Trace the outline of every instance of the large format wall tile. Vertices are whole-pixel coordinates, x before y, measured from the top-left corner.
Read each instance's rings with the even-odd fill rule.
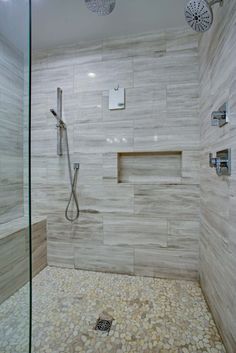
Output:
[[[135,264],[134,266],[136,274],[144,276],[148,276],[166,278],[179,278],[194,279],[198,278],[198,252],[193,251],[166,249],[135,249]]]
[[[79,187],[80,203],[81,210],[86,211],[91,211],[99,213],[112,213],[133,212],[134,208],[134,196],[133,185],[123,185],[119,184],[113,185],[105,183],[104,184],[86,185],[82,185]]]
[[[69,106],[64,108],[67,109],[67,113],[68,117],[73,116],[74,122],[83,123],[94,123],[102,121],[102,91],[96,91],[98,92],[91,91],[93,92],[82,92],[74,94],[70,96]]]
[[[89,184],[93,185],[97,183],[101,184],[104,175],[103,166],[103,158],[104,154],[100,153],[84,153],[74,152],[72,157],[74,162],[78,161],[80,163],[79,180],[79,184],[82,185],[89,185]],[[66,180],[68,181],[68,177]]]
[[[0,207],[0,225],[22,216],[23,216],[23,139],[23,109],[24,103],[23,99],[24,89],[24,66],[23,57],[19,50],[4,38],[0,36],[0,98],[0,119],[1,123],[0,138],[0,198],[1,202]]]
[[[61,242],[61,241],[56,240],[50,241],[52,240],[48,240],[48,264],[51,266],[56,266],[68,268],[74,268],[74,251],[73,244],[71,240]]]
[[[13,294],[29,281],[29,260],[28,256],[29,250],[29,221],[27,217],[23,218],[19,218],[4,224],[0,225],[0,303],[1,303]],[[46,219],[38,218],[32,220],[32,230],[31,234],[33,243],[32,250],[32,274],[34,276],[44,268],[47,264],[47,244],[46,240],[47,236]]]
[[[88,211],[89,212],[80,212],[80,220],[79,222],[75,222],[72,226],[72,238],[75,245],[79,243],[80,245],[83,244],[88,245],[92,243],[93,244],[103,244],[103,218],[102,214],[92,212]]]
[[[168,248],[177,249],[186,249],[194,251],[198,254],[199,246],[199,241],[200,225],[199,221],[195,220],[180,220],[170,219],[168,225]]]
[[[236,192],[235,175],[236,136],[235,125],[236,108],[235,103],[236,91],[235,80],[236,66],[235,62],[236,48],[236,2],[232,0],[226,0],[223,7],[216,8],[215,19],[212,29],[201,37],[200,44],[200,76],[201,80],[200,99],[201,139],[202,148],[201,159],[201,225],[200,248],[200,277],[203,290],[223,339],[228,353],[236,352],[236,303],[235,299],[236,285],[236,245],[236,222],[236,211],[235,196]],[[228,177],[218,177],[214,170],[210,169],[208,163],[208,152],[215,152],[226,148],[231,148],[232,158],[232,175]],[[226,100],[229,104],[230,110],[230,123],[221,128],[211,127],[210,120],[212,111],[218,109]]]
[[[171,53],[173,52],[177,52],[181,55],[186,55],[189,51],[192,55],[195,49],[195,55],[198,55],[198,37],[194,31],[190,32],[186,27],[185,31],[184,29],[177,30],[179,29],[166,31],[166,50]]]
[[[85,43],[52,49],[34,54],[33,75],[32,119],[33,213],[48,216],[48,259],[50,265],[81,268],[93,270],[172,277],[196,277],[198,269],[197,263],[199,228],[199,150],[200,130],[198,106],[199,93],[198,60],[198,35],[188,29],[169,31],[110,39],[99,42]],[[59,85],[63,90],[63,114],[67,124],[72,162],[80,162],[78,189],[80,208],[80,219],[72,224],[63,219],[69,196],[69,182],[66,155],[59,158],[56,154],[56,138],[55,121],[49,112],[50,108],[56,108],[56,90]],[[109,91],[118,85],[126,90],[126,106],[124,110],[109,111]],[[130,164],[128,158],[121,166],[118,162],[122,153],[148,152],[143,160],[138,158]],[[154,166],[151,152],[165,152]],[[150,250],[150,260],[144,268],[144,261]],[[162,259],[168,258],[167,265],[162,266]],[[134,268],[135,250],[137,263]],[[95,77],[89,77],[88,73],[94,73]],[[120,166],[123,174],[119,176]]]
[[[93,246],[92,244],[85,247],[79,245],[75,246],[74,253],[75,251],[75,268],[78,268],[87,270],[100,271],[120,273],[126,273],[133,274],[133,250],[125,247],[111,246]]]
[[[100,41],[93,41],[89,42],[89,47],[87,41],[82,41],[75,46],[75,64],[86,64],[95,62],[96,63],[102,61],[102,42]]]
[[[117,60],[127,58],[132,58],[134,53],[134,42],[133,37],[129,37],[125,36],[124,37],[114,38],[108,39],[104,41],[103,40],[102,49],[102,59],[103,61],[112,60]]]
[[[174,112],[177,114],[181,113],[183,111],[197,111],[198,113],[199,105],[199,86],[198,82],[194,82],[196,83],[176,84],[168,84],[167,87],[167,103],[168,111]]]
[[[151,247],[156,246],[162,248],[167,247],[167,221],[162,219],[148,217],[145,215],[130,215],[128,214],[119,216],[111,214],[112,215],[105,215],[103,220],[104,226],[104,243],[107,245],[118,245],[138,247]]]
[[[93,123],[89,124],[85,123],[83,124],[79,124],[75,123],[74,126],[74,136],[73,136],[75,143],[75,149],[74,147],[75,152],[92,153],[102,153],[104,152],[105,142],[105,134],[103,129],[103,125],[100,123]]]
[[[148,119],[138,120],[134,122],[134,149],[137,151],[179,151],[199,149],[199,138],[198,125],[189,123],[185,124],[185,119],[182,118],[178,119],[178,114],[174,113],[173,120],[170,112],[166,113],[161,113],[157,115],[157,118],[153,119]],[[193,129],[193,125],[195,126]]]
[[[159,217],[168,218],[176,218],[180,217],[183,219],[194,218],[198,219],[200,214],[199,209],[200,200],[199,195],[199,187],[196,185],[162,185],[158,186],[140,185],[135,185],[134,190],[134,210],[136,214],[146,214],[155,215]]]
[[[74,85],[75,83],[75,92],[81,92],[103,90],[107,90],[112,88],[116,88],[118,84],[122,87],[127,87],[125,88],[133,87],[133,79],[132,60],[128,59],[122,60],[114,60],[103,62],[89,63],[91,64],[76,65],[75,68]],[[93,73],[97,76],[93,77],[88,77],[88,73]]]
[[[134,58],[134,87],[143,86],[155,85],[158,83],[176,84],[181,83],[198,82],[198,57],[193,55],[193,56],[164,55],[163,57],[157,58],[150,58],[142,57]]]

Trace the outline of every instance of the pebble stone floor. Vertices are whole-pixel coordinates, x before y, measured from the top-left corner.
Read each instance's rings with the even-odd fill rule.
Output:
[[[169,280],[100,273],[47,267],[33,280],[33,353],[159,353],[226,353],[205,301],[198,283],[180,280]],[[3,319],[11,307],[15,316],[23,314],[17,310],[18,303],[25,295],[26,288],[23,288],[0,306],[0,314]],[[0,329],[0,334],[8,343],[2,351],[0,346],[0,353],[26,353],[16,339],[9,346],[11,331],[2,325]],[[111,316],[114,320],[109,335],[95,330],[96,321],[102,313]],[[12,319],[4,324],[11,324],[18,321]],[[21,330],[22,326],[17,332],[22,341]]]

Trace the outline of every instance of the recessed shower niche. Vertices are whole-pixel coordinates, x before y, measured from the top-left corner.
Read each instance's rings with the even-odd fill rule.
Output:
[[[118,153],[118,182],[121,183],[146,184],[150,183],[151,184],[155,183],[160,184],[172,184],[181,183],[182,177],[182,151],[159,151],[157,152],[130,152]]]

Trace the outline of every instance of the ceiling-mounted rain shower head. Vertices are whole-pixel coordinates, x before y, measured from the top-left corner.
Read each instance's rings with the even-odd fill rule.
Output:
[[[86,6],[87,4],[88,9],[97,14],[102,16],[109,15],[114,9],[116,4],[116,0],[85,0]]]
[[[212,6],[217,3],[219,3],[222,7],[223,3],[223,0],[213,0],[209,2],[206,0],[189,0],[187,3],[185,11],[185,17],[187,22],[192,29],[197,32],[204,32],[210,29],[211,26],[213,21],[213,15]]]

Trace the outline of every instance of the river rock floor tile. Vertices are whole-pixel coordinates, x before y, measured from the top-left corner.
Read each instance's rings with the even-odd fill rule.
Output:
[[[137,277],[47,267],[33,281],[33,353],[189,353],[225,353],[225,350],[198,283],[189,281]],[[109,334],[96,331],[95,327],[97,320],[101,315],[113,319],[112,326]],[[2,312],[5,303],[16,307],[20,290],[0,307]],[[6,353],[26,353],[15,349],[14,351],[9,349]]]

